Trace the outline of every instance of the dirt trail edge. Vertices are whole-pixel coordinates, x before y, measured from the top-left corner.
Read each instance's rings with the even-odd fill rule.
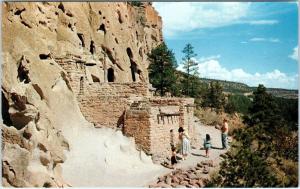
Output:
[[[219,169],[219,165],[222,159],[219,155],[226,153],[227,150],[222,149],[221,135],[221,131],[212,126],[206,126],[199,122],[196,122],[196,136],[202,144],[196,144],[202,148],[192,149],[191,153],[185,161],[180,161],[177,166],[175,170],[169,169],[169,172],[160,176],[146,186],[153,187],[168,187],[166,188],[175,187],[181,188],[184,187],[204,187],[206,182],[210,175],[210,173],[217,171]],[[209,134],[212,140],[212,148],[210,151],[210,158],[205,157],[205,151],[203,148],[203,141],[207,133]]]

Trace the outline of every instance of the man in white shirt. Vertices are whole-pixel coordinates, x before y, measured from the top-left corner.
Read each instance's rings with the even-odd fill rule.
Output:
[[[223,124],[221,130],[222,134],[221,132],[222,147],[223,149],[227,149],[228,147],[228,139],[227,141],[228,135],[228,124],[226,118],[223,120]]]

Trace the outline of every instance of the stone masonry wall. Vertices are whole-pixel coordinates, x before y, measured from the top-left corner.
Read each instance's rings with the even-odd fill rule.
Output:
[[[136,143],[138,148],[141,149],[148,154],[152,153],[151,152],[151,135],[150,137],[151,128],[149,109],[149,103],[147,103],[141,106],[142,102],[138,102],[140,103],[133,103],[130,108],[131,109],[127,110],[125,114],[124,127],[123,131],[125,135],[130,137],[134,137]]]
[[[193,116],[193,107],[189,107],[187,106],[193,104],[193,99],[173,98],[162,98],[154,97],[147,99],[150,101],[142,108],[136,108],[136,107],[126,110],[125,120],[124,133],[128,136],[134,137],[137,145],[147,153],[153,156],[153,160],[158,162],[162,161],[165,157],[170,156],[171,152],[171,141],[175,146],[178,142],[178,128],[181,126],[189,133],[192,141],[194,136],[193,137],[194,128],[193,121],[191,116]],[[169,132],[173,129],[173,133]]]
[[[138,99],[144,96],[148,95],[148,89],[146,83],[94,83],[86,87],[84,94],[78,95],[78,100],[80,108],[82,113],[88,121],[92,122],[96,127],[107,126],[105,127],[115,128],[123,123],[125,109],[129,107],[131,103],[133,103],[136,97]]]
[[[163,110],[161,111],[166,112],[175,113],[173,114],[179,113],[180,106],[170,105],[172,106],[165,105],[161,105],[163,106],[152,106],[151,109],[151,115],[150,119],[151,125],[151,152],[153,155],[153,159],[162,159],[166,156],[170,155],[171,153],[171,141],[172,139],[175,145],[176,145],[178,141],[178,136],[177,131],[180,125],[180,121],[181,117],[179,115],[177,116],[160,116],[159,110]],[[173,130],[173,136],[171,136],[170,130]]]
[[[123,123],[123,116],[125,109],[129,107],[132,102],[133,101],[129,99],[137,98],[141,98],[150,95],[148,88],[148,84],[143,82],[118,83],[114,82],[95,82],[88,80],[87,67],[99,67],[98,63],[92,66],[86,66],[90,64],[89,61],[89,56],[82,56],[69,55],[63,58],[55,57],[56,62],[65,70],[72,89],[77,98],[82,113],[88,121],[93,123],[97,127],[105,126],[107,127],[114,128],[118,126]]]
[[[194,126],[192,120],[193,114],[193,108],[190,107],[188,112],[186,106],[189,104],[193,104],[193,99],[179,98],[153,98],[149,101],[151,101],[151,146],[151,153],[155,154],[154,159],[161,159],[166,156],[170,156],[171,152],[171,140],[173,140],[173,145],[174,143],[175,147],[178,142],[178,128],[181,126],[188,132],[191,138],[191,142],[193,140],[193,136]],[[166,116],[156,116],[162,113]],[[173,133],[171,136],[170,130],[173,129]]]

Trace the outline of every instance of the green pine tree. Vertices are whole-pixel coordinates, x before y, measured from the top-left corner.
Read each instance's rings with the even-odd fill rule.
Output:
[[[191,73],[193,73],[197,66],[197,63],[192,59],[198,55],[196,54],[195,54],[193,49],[194,47],[190,44],[188,43],[184,48],[182,52],[186,55],[183,58],[183,62],[184,66],[183,67],[185,70],[187,74],[186,77],[186,82],[185,91],[186,95],[190,96],[190,79]]]
[[[211,81],[213,82],[210,82],[208,89],[203,101],[202,106],[206,107],[210,107],[212,111],[214,108],[218,114],[224,107],[225,105],[225,96],[223,93],[223,88],[221,84],[217,81],[218,82]]]
[[[165,43],[162,43],[154,49],[152,50],[150,54],[148,54],[148,57],[151,63],[150,62],[149,69],[149,73],[150,83],[159,91],[161,96],[164,96],[166,92],[170,92],[174,95],[177,91],[176,82],[175,68],[177,67],[176,60],[172,51],[168,49],[168,48]]]
[[[219,176],[213,178],[210,184],[211,186],[234,187],[281,187],[298,186],[298,172],[297,167],[298,161],[297,136],[297,132],[291,132],[285,118],[281,118],[279,109],[274,97],[266,92],[266,88],[260,84],[254,93],[254,97],[245,120],[247,127],[238,129],[233,132],[234,138],[235,140],[230,151],[226,153],[225,159],[221,164]]]
[[[245,121],[247,124],[251,126],[257,124],[262,124],[266,126],[267,127],[271,126],[271,128],[278,125],[278,126],[281,125],[282,120],[280,117],[279,112],[279,108],[276,103],[274,97],[270,94],[266,92],[266,88],[262,85],[259,85],[257,89],[253,93],[254,97],[253,102],[249,109],[249,114]]]
[[[199,97],[200,93],[199,95],[200,91],[200,85],[201,85],[199,81],[200,75],[198,69],[198,67],[195,67],[193,70],[191,78],[191,87],[190,96],[194,98]]]

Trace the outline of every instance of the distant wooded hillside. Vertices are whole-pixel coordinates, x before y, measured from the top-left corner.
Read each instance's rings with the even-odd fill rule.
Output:
[[[256,88],[257,87],[251,87],[243,83],[230,81],[222,80],[210,79],[204,78],[200,78],[200,81],[205,83],[209,83],[212,81],[218,81],[223,87],[225,92],[231,93],[238,94],[250,95]],[[287,98],[292,99],[297,99],[298,97],[298,90],[283,89],[277,88],[267,88],[267,92],[277,97]]]

